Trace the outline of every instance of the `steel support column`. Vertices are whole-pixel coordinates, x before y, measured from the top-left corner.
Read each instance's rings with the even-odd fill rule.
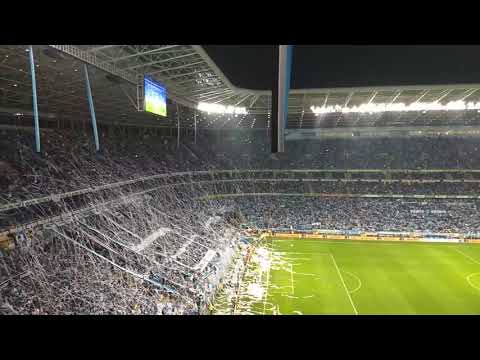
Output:
[[[84,69],[86,85],[88,99],[91,117],[92,129],[93,129],[94,139],[96,150],[97,152],[100,151],[99,141],[98,134],[96,118],[94,107],[91,90],[88,72],[88,69],[87,64],[84,64]]]
[[[38,113],[37,94],[36,83],[35,70],[35,66],[33,54],[33,49],[31,45],[29,47],[29,56],[31,72],[32,87],[33,105],[34,118],[35,132],[35,137],[36,153],[40,153],[41,149],[40,142],[39,117]]]
[[[177,103],[177,149],[179,148],[180,144],[180,109]]]
[[[272,130],[271,134],[272,138],[272,153],[284,152],[284,134],[286,126],[288,114],[288,98],[290,83],[292,61],[293,45],[280,45],[275,48],[275,68],[274,81],[272,95]]]
[[[197,113],[195,110],[194,115],[194,142],[196,145],[197,141]]]

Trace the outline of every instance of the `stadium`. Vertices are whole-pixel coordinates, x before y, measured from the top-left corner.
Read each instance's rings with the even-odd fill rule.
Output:
[[[1,45],[0,58],[0,314],[299,315],[343,315],[480,314],[480,159],[478,155],[480,128],[480,83],[353,87],[291,88],[284,71],[289,48],[276,52],[279,66],[277,88],[264,90],[235,87],[204,47],[195,45]]]

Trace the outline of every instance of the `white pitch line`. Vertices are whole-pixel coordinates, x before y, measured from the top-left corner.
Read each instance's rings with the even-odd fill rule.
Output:
[[[454,247],[451,248],[453,249],[469,259],[475,263],[479,265],[480,265],[480,262],[468,255],[458,249]]]
[[[263,311],[263,315],[265,315],[266,305],[266,304],[268,297],[269,279],[269,275],[271,264],[269,260],[269,262],[267,272],[267,279],[266,292],[264,302]]]
[[[280,242],[284,241],[286,242],[297,241],[309,243],[330,244],[335,244],[358,245],[368,245],[391,246],[396,246],[409,245],[409,244],[427,247],[447,246],[453,243],[437,243],[417,241],[398,241],[392,242],[370,240],[366,240],[360,241],[361,240],[341,241],[337,241],[333,240],[329,241],[320,239],[316,240],[311,240],[303,239],[299,240],[281,239],[277,239],[273,241]],[[297,253],[300,254],[310,254],[308,253]]]
[[[476,272],[478,273],[473,273],[467,276],[466,279],[470,286],[476,289],[476,290],[480,290],[480,287],[477,286],[471,282],[470,278],[476,275],[480,275],[480,273]]]
[[[292,295],[294,295],[294,289],[293,274],[293,266],[294,265],[290,264],[291,272],[290,270],[291,277],[291,281]]]
[[[330,254],[330,255],[337,270],[339,276],[341,280],[347,295],[354,310],[356,316],[357,314],[358,316],[358,312],[353,301],[347,288],[343,278],[337,264],[333,255],[334,254]]]
[[[400,242],[402,241],[390,242],[370,240],[366,240],[360,241],[362,240],[340,241],[334,241],[336,240],[331,241],[319,239],[317,240],[311,240],[303,239],[299,240],[281,239],[277,239],[273,241],[279,242],[284,241],[288,242],[295,241],[310,243],[339,244],[345,244],[364,245],[362,244],[371,245],[394,246],[399,246],[407,244],[422,244],[422,246],[438,246],[439,244],[443,244],[447,245],[449,243],[430,243],[418,241],[408,241]]]
[[[480,273],[476,272],[478,273],[472,273],[467,276],[466,279],[470,286],[478,290],[480,290],[480,288],[471,282],[470,278],[476,275],[479,275]],[[465,257],[469,259],[475,263],[480,265],[480,262],[456,248],[454,247],[451,248],[455,250]]]
[[[347,274],[348,274],[356,279],[358,283],[358,286],[353,290],[349,292],[352,293],[353,293],[357,291],[361,288],[362,284],[360,278],[354,274],[350,272],[348,272],[344,270],[342,271]]]

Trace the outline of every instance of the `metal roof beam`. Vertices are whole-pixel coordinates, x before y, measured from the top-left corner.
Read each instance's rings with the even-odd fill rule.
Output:
[[[378,93],[378,91],[374,91],[368,102],[369,105],[374,99]]]
[[[234,97],[239,95],[235,93],[232,95],[228,96],[225,98],[218,100],[212,103],[215,104],[220,103],[224,101]]]
[[[113,63],[127,59],[134,57],[136,57],[163,51],[172,48],[180,46],[178,45],[168,45],[170,46],[166,46],[159,48],[157,48],[146,51],[119,57],[118,58],[114,58],[111,60],[105,61],[101,63],[109,63],[107,62]]]
[[[252,95],[246,95],[246,96],[241,99],[241,100],[234,104],[234,106],[237,106],[244,102],[245,100],[251,96]]]
[[[467,91],[467,92],[470,91],[470,92],[461,98],[460,101],[464,101],[465,100],[474,93],[479,90],[478,88],[476,89],[472,89]]]
[[[190,67],[196,65],[204,63],[204,61],[198,61],[200,62],[189,63],[174,67],[151,71],[152,72],[146,72],[150,75],[152,75],[168,71],[176,70]]]
[[[123,45],[102,45],[104,46],[99,46],[86,50],[87,53],[92,53],[104,50],[110,48],[121,46]]]
[[[209,69],[207,68],[203,68],[199,70],[187,73],[185,73],[177,74],[168,78],[168,80],[169,80],[186,76],[195,75],[193,74],[203,73],[209,71]],[[197,79],[190,79],[192,81]],[[179,84],[179,82],[176,83]],[[172,70],[171,68],[170,70]]]
[[[258,99],[259,97],[259,95],[255,95],[252,100],[249,106],[249,108],[252,108]]]
[[[480,84],[446,84],[442,85],[424,85],[402,86],[388,86],[366,87],[332,88],[292,89],[290,94],[301,94],[305,93],[310,94],[319,94],[328,92],[332,94],[335,93],[344,93],[353,91],[357,93],[362,92],[369,92],[376,91],[380,92],[393,91],[423,91],[427,90],[431,91],[436,90],[455,89],[460,90],[476,88],[480,88]],[[265,93],[268,91],[262,90],[250,90],[254,93]]]
[[[428,89],[424,91],[423,92],[418,98],[417,98],[412,102],[414,103],[419,102],[429,91]]]
[[[389,105],[393,104],[402,93],[402,90],[399,90],[393,97],[389,104]]]
[[[209,101],[225,95],[225,94],[229,94],[233,92],[233,90],[228,90],[218,95],[216,95],[212,97],[208,97],[204,99],[201,100],[203,101]]]
[[[204,77],[192,78],[178,82],[178,84],[183,84],[196,81],[199,80],[216,80],[221,81],[214,75],[209,75],[211,76]],[[201,71],[203,72],[197,72],[200,73],[205,73],[205,71]]]
[[[199,97],[201,97],[216,94],[226,93],[224,92],[228,91],[233,91],[227,88],[221,88],[216,90],[203,93],[201,93],[194,96]],[[206,90],[208,89],[203,89]]]
[[[61,51],[74,57],[82,61],[90,64],[109,73],[120,77],[125,80],[134,84],[137,84],[136,77],[134,74],[127,72],[121,69],[118,69],[114,66],[108,63],[100,63],[95,55],[83,51],[76,47],[71,45],[49,45],[49,46]]]
[[[327,103],[329,97],[329,93],[326,93],[323,105],[322,107],[325,107]]]
[[[137,86],[139,79],[138,74],[126,71],[123,69],[118,69],[116,66],[109,63],[99,63],[96,56],[94,54],[90,54],[76,47],[69,45],[48,45],[84,62],[88,63],[113,75],[118,76],[123,79]],[[170,91],[171,96],[170,97],[176,102],[189,107],[195,108],[195,104],[188,99],[177,95],[172,93],[176,92],[175,89],[170,89],[175,91]]]
[[[343,106],[343,107],[347,107],[347,106],[351,99],[354,94],[354,92],[350,92],[350,93],[347,98]],[[303,95],[306,96],[306,94]]]
[[[435,103],[439,102],[447,96],[454,90],[452,89],[451,89],[444,91],[444,92],[438,99],[434,101]]]
[[[190,53],[172,57],[171,58],[154,61],[147,63],[140,64],[131,66],[124,68],[121,69],[124,70],[131,70],[150,66],[159,64],[173,61],[182,58],[198,55],[197,53],[193,52],[194,53]]]

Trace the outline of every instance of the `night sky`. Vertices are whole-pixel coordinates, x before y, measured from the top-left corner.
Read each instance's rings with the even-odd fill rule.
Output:
[[[480,83],[480,45],[398,45],[394,46],[378,45],[297,45],[294,50],[291,88],[351,87],[401,85],[425,85],[467,83]],[[271,89],[273,72],[273,47],[266,45],[217,45],[203,47],[235,86],[253,89]]]

